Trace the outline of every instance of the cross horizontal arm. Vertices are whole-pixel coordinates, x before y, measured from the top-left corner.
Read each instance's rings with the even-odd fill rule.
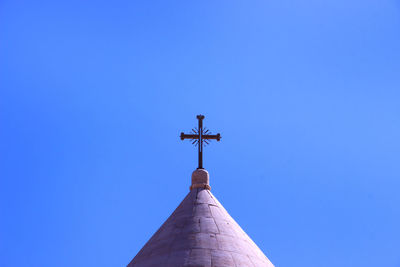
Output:
[[[199,139],[199,135],[193,134],[185,134],[182,132],[180,136],[181,140],[188,139]]]
[[[189,139],[198,139],[201,137],[197,134],[187,134],[181,133],[180,138],[182,139],[180,140]],[[215,140],[220,141],[221,137],[220,134],[215,134],[217,135],[202,135],[202,139],[211,139]]]
[[[213,139],[219,141],[220,141],[221,137],[219,133],[215,135],[202,135],[202,138],[205,139]]]

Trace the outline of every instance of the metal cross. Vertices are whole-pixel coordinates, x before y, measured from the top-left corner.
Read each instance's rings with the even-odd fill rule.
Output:
[[[210,140],[214,139],[215,140],[220,141],[221,138],[220,133],[213,135],[211,133],[208,129],[204,128],[203,127],[203,119],[206,118],[202,115],[197,115],[198,123],[198,128],[196,128],[192,129],[192,133],[190,134],[184,134],[182,131],[180,136],[181,140],[189,139],[192,140],[192,144],[198,146],[198,169],[203,169],[203,162],[202,158],[203,146],[203,142],[208,145],[210,141]]]

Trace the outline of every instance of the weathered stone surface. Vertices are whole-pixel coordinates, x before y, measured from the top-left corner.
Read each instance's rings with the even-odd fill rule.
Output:
[[[189,257],[184,266],[191,267],[212,267],[211,262],[211,251],[208,249],[198,248],[194,248],[196,249],[192,249]]]
[[[129,264],[128,267],[158,267],[162,266],[173,267],[233,267],[273,267],[273,265],[257,246],[231,217],[219,202],[208,189],[200,188],[193,188],[178,207]],[[208,181],[208,175],[202,174],[194,177],[196,182]]]
[[[215,267],[234,266],[235,266],[235,264],[233,260],[233,258],[230,253],[226,253],[225,251],[215,250],[211,250],[211,258],[212,266]]]

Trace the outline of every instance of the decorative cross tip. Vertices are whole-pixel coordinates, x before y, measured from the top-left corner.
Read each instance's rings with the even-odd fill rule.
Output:
[[[220,133],[213,135],[208,129],[204,128],[203,127],[203,119],[206,117],[203,115],[197,115],[198,123],[198,128],[193,128],[190,134],[186,134],[182,132],[181,132],[180,136],[181,140],[189,139],[194,145],[198,146],[198,151],[199,155],[198,162],[199,160],[199,165],[198,169],[203,169],[203,163],[202,156],[203,148],[203,144],[207,145],[212,141],[210,140],[215,140],[220,141],[221,137]]]

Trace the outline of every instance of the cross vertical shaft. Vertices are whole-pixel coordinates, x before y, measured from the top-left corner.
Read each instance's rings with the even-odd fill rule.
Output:
[[[203,115],[199,115],[197,116],[198,122],[198,129],[199,137],[198,154],[198,169],[203,169],[203,152],[202,154],[203,146],[203,121],[204,117]]]

